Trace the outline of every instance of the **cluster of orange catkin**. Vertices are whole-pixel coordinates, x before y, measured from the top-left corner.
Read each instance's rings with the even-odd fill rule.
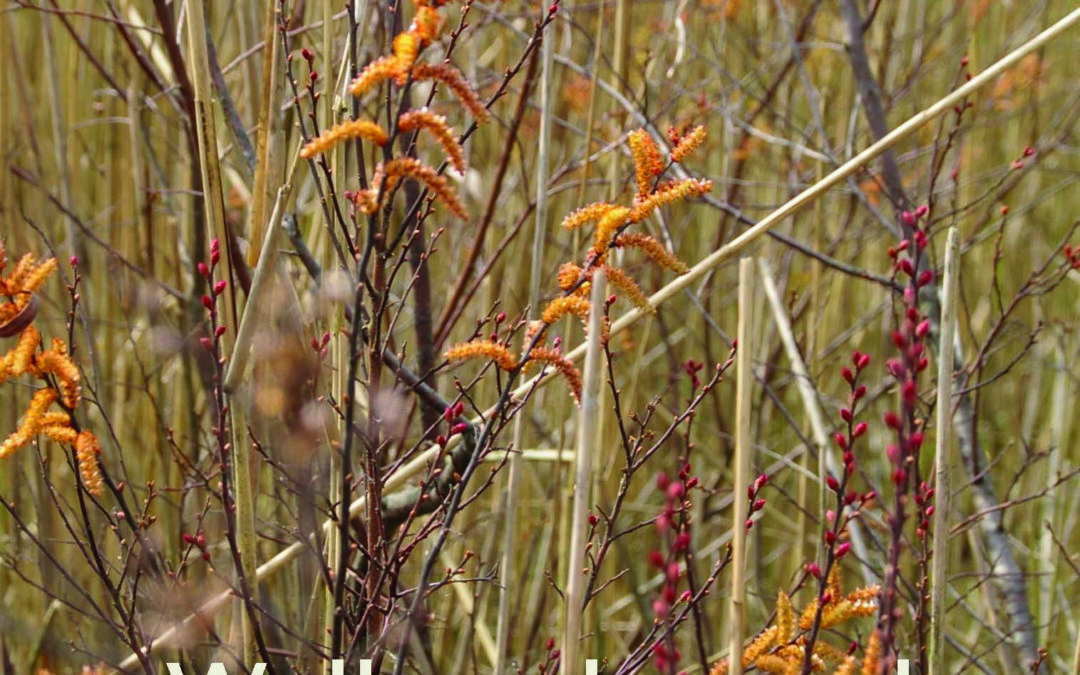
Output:
[[[690,178],[661,182],[661,176],[670,164],[664,158],[659,146],[647,130],[641,129],[628,134],[628,143],[634,162],[637,191],[630,206],[601,202],[589,204],[574,211],[564,218],[562,227],[569,230],[594,225],[593,243],[583,266],[571,261],[562,265],[558,273],[558,285],[564,294],[550,301],[541,314],[541,318],[530,325],[524,335],[526,348],[551,325],[566,316],[577,316],[586,326],[591,308],[588,298],[592,274],[602,269],[609,283],[635,306],[645,311],[654,311],[645,294],[630,274],[607,261],[610,248],[632,248],[640,250],[650,261],[677,274],[685,274],[689,268],[652,236],[637,232],[627,232],[628,227],[640,223],[661,206],[702,196],[712,189],[712,181]],[[512,370],[521,364],[505,344],[496,340],[479,339],[453,346],[444,355],[449,360],[488,359],[504,370]],[[523,358],[527,363],[536,362],[551,366],[564,376],[576,400],[580,403],[581,379],[576,367],[556,348],[544,347],[542,338]],[[671,146],[670,163],[679,162],[704,142],[706,134],[704,127],[698,126],[683,134],[669,130]]]
[[[97,438],[88,430],[76,431],[71,416],[81,399],[80,371],[68,354],[67,346],[62,339],[54,338],[49,349],[42,349],[42,336],[33,324],[37,308],[36,293],[56,268],[56,260],[52,258],[37,262],[32,254],[26,254],[17,262],[9,275],[2,275],[8,263],[6,247],[0,241],[0,340],[16,340],[15,345],[0,355],[0,383],[26,375],[38,380],[45,385],[35,391],[18,427],[0,445],[0,460],[28,445],[39,435],[74,447],[83,484],[91,494],[100,494],[103,482],[98,459],[101,451]],[[52,410],[55,403],[60,403],[61,410]]]
[[[742,670],[753,667],[760,672],[784,675],[801,672],[805,654],[806,631],[811,629],[818,607],[818,599],[813,600],[798,616],[788,595],[781,590],[778,597],[774,624],[756,636],[744,650],[742,657]],[[859,588],[845,594],[841,589],[840,566],[835,566],[829,576],[827,598],[821,621],[821,628],[828,629],[853,619],[872,616],[878,611],[877,596],[880,589],[875,585]],[[877,675],[881,652],[880,633],[875,629],[869,637],[860,662],[853,653],[847,653],[822,641],[814,643],[811,663],[813,672],[824,672],[826,663],[837,664],[832,675]],[[730,666],[725,658],[714,664],[709,675],[728,675]]]
[[[374,60],[363,69],[351,85],[350,94],[359,97],[387,80],[403,87],[407,82],[432,81],[442,84],[452,93],[477,121],[484,122],[490,115],[463,74],[448,63],[430,64],[417,61],[420,53],[439,37],[444,23],[437,9],[446,4],[446,0],[414,0],[415,14],[409,29],[397,35],[393,41],[393,53]],[[434,169],[413,158],[401,157],[377,165],[368,188],[346,194],[360,212],[367,214],[375,213],[401,180],[410,178],[423,184],[456,216],[463,220],[467,219],[467,212],[444,176]],[[444,117],[426,108],[407,110],[395,123],[400,132],[426,132],[438,142],[449,165],[460,174],[465,173],[465,155],[461,144]],[[390,142],[391,136],[379,123],[365,119],[354,119],[334,125],[306,144],[300,151],[301,158],[308,159],[331,150],[342,142],[360,138],[381,147]]]

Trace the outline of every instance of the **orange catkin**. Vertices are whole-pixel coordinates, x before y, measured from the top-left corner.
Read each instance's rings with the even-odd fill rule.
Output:
[[[410,131],[425,129],[434,135],[443,148],[448,160],[457,172],[462,175],[465,173],[465,165],[464,150],[454,135],[452,130],[447,124],[445,117],[436,114],[426,108],[408,111],[400,117],[398,124],[401,131]]]
[[[490,115],[464,76],[455,68],[445,63],[436,65],[419,63],[412,70],[412,78],[417,81],[432,80],[444,83],[470,112],[478,122],[486,122]]]
[[[444,203],[450,211],[463,220],[468,220],[468,214],[464,206],[458,199],[444,177],[438,174],[435,170],[413,158],[406,157],[392,159],[383,169],[387,177],[400,178],[411,177],[422,182],[435,194],[436,198]]]
[[[376,123],[366,120],[350,120],[331,127],[318,136],[307,143],[300,151],[301,158],[307,159],[319,154],[325,153],[343,141],[358,138],[363,138],[380,146],[385,145],[388,140],[387,133]]]
[[[480,358],[484,358],[494,361],[499,368],[509,371],[517,367],[517,362],[505,345],[485,340],[477,340],[452,346],[445,354],[445,358],[450,361],[457,361]]]
[[[101,494],[103,484],[103,480],[98,460],[101,450],[97,439],[92,432],[85,430],[79,433],[75,441],[76,455],[82,481],[88,492],[96,496]]]

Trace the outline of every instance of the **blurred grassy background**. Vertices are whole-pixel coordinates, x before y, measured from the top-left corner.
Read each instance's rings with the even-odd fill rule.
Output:
[[[171,561],[184,555],[181,534],[201,527],[220,542],[220,516],[203,513],[207,492],[182,468],[185,458],[205,466],[211,423],[195,367],[191,310],[195,262],[207,256],[180,82],[154,4],[143,0],[71,1],[32,8],[9,2],[1,18],[0,116],[0,230],[10,252],[79,257],[83,281],[75,344],[85,374],[86,424],[103,438],[105,464],[141,501],[154,481],[151,535]],[[704,123],[710,137],[686,166],[716,183],[712,196],[758,219],[871,142],[845,51],[845,26],[834,3],[700,0],[630,2],[628,25],[619,29],[613,3],[565,1],[551,33],[555,53],[545,292],[554,293],[557,265],[579,257],[584,240],[555,226],[577,205],[610,198],[629,201],[634,185],[622,138],[644,115],[659,128]],[[931,195],[932,160],[953,124],[951,116],[932,123],[897,149],[908,194],[933,205],[932,252],[940,249],[947,226],[959,226],[963,240],[961,333],[969,362],[1024,282],[1053,252],[1076,220],[1078,75],[1074,68],[1080,35],[1073,30],[974,97]],[[1080,532],[1072,502],[1078,480],[1054,481],[1080,464],[1072,422],[1077,381],[1077,277],[1051,294],[1030,296],[1006,320],[980,380],[1011,366],[1037,322],[1044,322],[1037,345],[1003,377],[978,392],[979,433],[1004,511],[1004,525],[1030,580],[1029,598],[1055,671],[1067,669],[1077,637],[1080,577],[1062,552],[1080,550]],[[1069,1],[978,2],[881,2],[865,40],[892,127],[931,104],[961,81],[961,58],[975,74],[1074,7]],[[844,387],[836,372],[854,347],[873,355],[871,432],[861,464],[871,484],[885,484],[887,429],[877,421],[892,399],[885,372],[891,311],[884,288],[825,268],[774,240],[753,247],[778,270],[798,338],[829,412],[834,418]],[[813,527],[798,511],[807,423],[775,329],[763,308],[755,328],[756,398],[753,428],[759,470],[771,469],[774,490],[753,538],[749,627],[765,626],[777,593],[814,551]],[[15,673],[45,664],[59,672],[126,655],[109,628],[87,616],[87,600],[62,581],[7,513],[0,513],[0,635]],[[734,329],[734,268],[729,265],[615,342],[623,409],[640,411],[658,395],[657,419],[666,422],[690,394],[681,363],[723,361]],[[544,574],[563,580],[570,464],[539,459],[525,463],[511,654],[520,668],[535,668],[547,637],[557,634],[562,605]],[[493,302],[515,317],[527,300],[538,115],[534,99],[516,143],[493,227],[483,244],[481,262],[494,261],[447,341],[466,338]],[[843,187],[779,227],[784,234],[857,267],[888,276],[890,235],[868,206],[892,219],[875,167]],[[289,402],[296,344],[279,336],[295,330],[305,342],[341,320],[333,296],[313,284],[294,255],[285,255],[281,283],[292,285],[300,301],[267,314],[268,336],[249,396],[259,431],[272,437]],[[708,492],[696,502],[694,545],[704,577],[727,534],[734,388],[722,384],[698,412],[689,437],[675,439],[656,469],[677,470],[676,457],[692,445],[691,461]],[[70,503],[73,483],[62,450],[44,441],[0,466],[0,491],[49,550],[103,607],[109,605],[85,561],[74,555],[52,500]],[[628,570],[595,601],[587,650],[617,660],[649,626],[651,528],[617,546],[606,573]],[[979,658],[986,672],[1002,672],[998,612],[979,538],[968,529],[953,542],[954,600],[947,623],[955,651]],[[436,672],[490,672],[497,594],[492,583],[456,584],[434,596]],[[250,134],[257,125],[262,46],[262,3],[212,2],[208,24],[236,115]],[[455,58],[483,96],[517,58],[537,11],[535,3],[475,4]],[[330,87],[320,114],[341,119],[346,103],[339,96],[347,26],[340,3],[310,2],[291,36],[294,52],[308,46]],[[711,204],[676,205],[647,227],[691,265],[744,228]],[[472,549],[471,576],[487,574],[499,560],[501,490],[492,490],[462,514],[446,564]],[[467,146],[470,170],[457,187],[474,215],[481,211],[521,80]],[[571,448],[576,415],[558,382],[527,406],[527,449]],[[258,504],[261,562],[294,539],[297,500],[263,467]],[[230,221],[246,244],[253,175],[221,114],[216,119]],[[289,626],[310,626],[316,581],[310,565],[297,565],[265,584],[270,604]],[[448,222],[430,266],[434,309],[440,312],[475,235],[468,224]],[[307,172],[299,172],[289,211],[320,264],[334,266],[318,198]],[[219,585],[208,566],[191,565],[184,590],[142,600],[149,631],[158,629]],[[279,63],[273,190],[300,140]],[[610,412],[602,419],[612,444],[596,448],[598,504],[610,504],[622,467]],[[59,276],[48,287],[38,323],[46,337],[65,333],[68,299]],[[0,389],[0,431],[14,430],[31,390],[10,382]],[[662,503],[650,478],[640,477],[631,488],[628,515],[649,519]],[[710,658],[724,647],[722,583],[705,606]],[[366,2],[359,54],[364,62],[384,52],[385,37]],[[629,255],[624,264],[650,292],[671,278]],[[791,34],[815,4],[798,63],[792,61]],[[412,304],[405,303],[394,334],[400,344],[412,343]],[[138,568],[109,537],[104,538],[117,573]],[[355,189],[355,168],[343,162],[335,174],[339,189]],[[466,120],[442,97],[435,106],[461,128]],[[1021,170],[1011,166],[1029,144],[1040,150]],[[331,499],[323,475],[315,502],[322,509]],[[403,447],[416,440],[419,427],[402,425]],[[329,461],[327,456],[294,458],[318,468]],[[452,377],[440,375],[437,387],[452,395]],[[971,501],[961,489],[957,507],[970,515]],[[325,366],[327,374],[342,364],[340,349]],[[1046,542],[1047,522],[1060,546]],[[195,661],[215,653],[208,642]],[[404,396],[385,405],[411,407]]]

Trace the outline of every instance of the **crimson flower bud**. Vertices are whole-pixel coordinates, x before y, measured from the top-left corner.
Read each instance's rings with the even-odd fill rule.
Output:
[[[767,483],[768,479],[767,474],[763,474],[759,475],[754,484],[755,492],[760,490]]]
[[[315,57],[310,49],[306,47],[302,49],[301,54],[304,59],[310,63],[313,59]]]
[[[594,526],[598,523],[599,519],[595,514],[590,513],[588,516],[588,522],[590,526]]]
[[[678,482],[674,482],[669,487],[667,491],[668,496],[673,500],[677,500],[683,497],[685,490],[683,484]]]
[[[688,532],[683,531],[677,535],[674,544],[674,549],[677,551],[684,551],[688,549],[692,538]]]
[[[826,481],[828,488],[834,492],[834,493],[839,491],[839,484],[836,478],[831,475],[827,477]]]
[[[807,572],[816,578],[821,579],[822,573],[820,566],[816,563],[812,562],[807,564],[805,568]]]
[[[451,435],[455,435],[463,433],[466,429],[468,425],[463,422],[454,425],[450,430]]]
[[[935,506],[931,505],[927,507],[926,511],[926,515],[929,517],[933,515],[935,511]]]
[[[920,275],[918,279],[918,286],[924,286],[930,283],[933,279],[933,272],[930,270],[924,270]]]
[[[196,545],[200,548],[204,548],[206,544],[206,539],[204,534],[200,532],[195,538]]]
[[[928,205],[924,204],[918,207],[915,213],[917,218],[922,218],[927,215],[929,210]]]
[[[899,262],[900,269],[906,274],[910,276],[914,274],[914,266],[912,262],[909,258],[902,258]]]
[[[213,292],[215,296],[221,295],[221,293],[225,290],[227,283],[225,280],[220,280],[213,286]]]
[[[208,295],[204,294],[201,299],[203,306],[208,310],[213,310],[213,306],[214,304],[212,298]]]
[[[919,449],[924,441],[924,434],[921,432],[913,432],[909,438],[909,444],[912,451],[915,451]]]
[[[831,602],[832,598],[831,593],[825,592],[820,596],[819,601],[819,605],[826,605]]]
[[[216,337],[221,337],[226,332],[226,328],[224,325],[220,325],[215,328],[214,333]]]
[[[437,444],[441,447],[445,447],[447,443],[447,438],[443,435],[439,434],[435,439]]]
[[[921,230],[917,230],[914,235],[914,240],[918,251],[923,251],[926,247],[928,243],[928,240],[925,233]]]
[[[495,324],[501,324],[506,320],[507,316],[505,312],[499,312],[495,318]]]
[[[846,493],[844,500],[845,505],[850,505],[854,503],[858,497],[857,493],[853,491]]]
[[[751,530],[754,524],[754,520],[752,519],[748,519],[745,524],[745,527],[747,532]]]
[[[688,482],[687,480],[686,487],[687,490],[694,488],[699,483],[699,479],[696,477],[691,477]]]
[[[659,490],[666,491],[670,483],[670,479],[666,473],[661,472],[657,477],[656,481],[656,485]]]
[[[906,380],[902,386],[902,396],[905,403],[913,406],[916,400],[917,392],[915,382],[912,380]]]
[[[764,508],[766,504],[766,500],[762,499],[757,499],[754,503],[752,507],[752,511],[755,512],[760,511]]]
[[[654,550],[649,552],[648,557],[649,562],[656,567],[660,568],[664,568],[666,564],[665,560],[663,556],[659,551]]]
[[[837,445],[841,450],[845,450],[847,447],[847,439],[845,435],[841,432],[837,432],[834,437],[835,441]]]
[[[193,535],[184,533],[183,536],[183,540],[185,543],[190,545],[195,543],[195,538]]]
[[[864,421],[857,424],[854,428],[852,434],[854,438],[858,438],[862,436],[867,432],[868,428],[868,423]]]
[[[843,542],[837,547],[835,551],[835,555],[836,559],[840,559],[844,557],[850,550],[851,546],[851,542]]]
[[[841,419],[845,422],[850,422],[853,416],[851,410],[847,408],[841,408],[840,415]]]
[[[916,331],[916,335],[920,338],[926,337],[930,331],[930,323],[928,319],[918,324]]]
[[[852,399],[855,401],[861,400],[860,399],[865,396],[867,390],[865,385],[861,385],[855,389],[852,395]]]
[[[845,366],[841,370],[841,374],[844,380],[850,384],[854,382],[854,374],[850,369]]]
[[[836,536],[835,532],[831,530],[827,530],[825,533],[825,540],[827,545],[832,546],[836,540]]]
[[[899,416],[893,411],[887,411],[884,416],[884,421],[887,427],[896,430],[900,429],[901,423]]]
[[[209,267],[207,266],[205,262],[200,261],[197,265],[197,269],[200,275],[205,277],[209,277],[210,273]]]
[[[871,358],[868,354],[862,354],[857,365],[858,369],[860,370],[864,369],[870,364]]]
[[[905,481],[906,477],[906,472],[901,468],[897,468],[893,473],[892,477],[892,481],[895,485],[899,486]]]
[[[205,349],[209,352],[212,352],[214,347],[213,342],[210,338],[206,337],[201,337],[200,342],[204,349]]]
[[[912,212],[904,210],[901,214],[901,218],[904,225],[908,227],[914,227],[917,221],[915,216]]]
[[[907,345],[907,341],[904,335],[899,331],[893,331],[891,336],[892,340],[898,349],[904,349]]]
[[[71,266],[72,267],[77,267],[79,263],[79,259],[77,255],[73,255],[69,258],[69,262]]]
[[[553,638],[549,638],[546,643],[546,651],[550,651],[554,648],[555,644],[555,640]]]

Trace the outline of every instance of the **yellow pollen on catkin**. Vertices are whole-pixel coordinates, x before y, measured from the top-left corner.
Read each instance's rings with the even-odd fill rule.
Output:
[[[635,166],[635,173],[638,189],[638,195],[643,196],[651,193],[653,183],[656,178],[664,170],[664,163],[657,144],[650,134],[643,128],[630,133],[628,139]]]
[[[881,653],[881,643],[879,630],[875,629],[869,637],[862,662],[861,675],[877,675],[878,669],[878,663]]]
[[[485,340],[477,340],[472,342],[462,343],[451,347],[444,355],[448,361],[458,361],[470,359],[484,358],[494,361],[499,368],[508,371],[517,367],[517,362],[505,345]]]
[[[579,372],[573,364],[559,350],[542,347],[534,347],[529,354],[530,359],[548,364],[557,369],[567,382],[578,405],[580,405],[582,388],[582,380]]]
[[[15,431],[10,434],[0,446],[0,460],[30,443],[35,435],[37,435],[42,425],[42,418],[45,414],[47,409],[57,398],[57,393],[51,388],[37,390],[33,396],[21,423]]]
[[[565,217],[561,224],[564,229],[572,230],[597,221],[613,209],[619,208],[616,205],[604,202],[596,202],[585,206],[575,210]]]
[[[77,407],[79,401],[81,390],[80,384],[81,376],[77,367],[67,354],[62,341],[53,339],[53,348],[38,355],[35,360],[35,368],[42,374],[51,374],[55,375],[59,384],[62,403],[69,408]]]
[[[9,367],[11,377],[18,377],[25,373],[32,363],[34,353],[41,341],[40,332],[33,326],[29,326],[20,335],[17,345],[10,355]]]
[[[412,69],[412,78],[417,81],[432,80],[445,84],[459,100],[470,112],[478,122],[486,122],[490,115],[464,76],[455,68],[447,64],[429,64],[419,63]]]
[[[640,233],[625,233],[618,236],[611,245],[618,248],[633,247],[642,250],[648,258],[663,268],[668,269],[680,275],[689,272],[689,267],[671,253],[654,237]]]
[[[92,432],[84,430],[78,434],[75,443],[77,461],[83,483],[89,493],[93,495],[100,495],[102,491],[103,481],[99,463],[99,458],[101,451],[97,438]]]
[[[418,6],[411,29],[421,40],[423,45],[438,38],[442,27],[442,19],[437,10],[431,7],[425,6]]]
[[[57,262],[55,258],[50,258],[33,267],[28,271],[24,279],[21,280],[21,290],[26,298],[29,294],[39,289],[57,267]]]
[[[780,591],[778,597],[776,609],[776,626],[778,630],[777,636],[777,640],[782,643],[790,642],[794,637],[795,629],[794,611],[789,597],[784,591]]]
[[[25,289],[25,278],[35,266],[34,263],[35,257],[28,253],[21,257],[6,280],[0,280],[0,289],[3,295],[9,295],[13,296]]]
[[[383,170],[388,178],[400,178],[411,177],[422,182],[437,198],[445,204],[450,211],[463,220],[468,220],[468,214],[465,208],[449,185],[445,177],[441,176],[432,168],[423,164],[414,158],[406,157],[400,157],[392,160],[384,166]]]
[[[606,212],[599,220],[596,227],[594,238],[593,252],[597,255],[604,255],[607,251],[613,238],[621,227],[627,223],[630,215],[630,209],[619,206]]]
[[[394,55],[403,70],[411,69],[415,63],[421,47],[419,36],[411,31],[406,31],[395,36],[393,43],[393,49]]]
[[[300,151],[301,158],[306,159],[325,153],[342,142],[358,138],[362,138],[380,146],[385,145],[388,140],[388,136],[381,126],[368,120],[350,120],[331,127],[318,136],[307,143]]]
[[[652,313],[656,312],[655,308],[650,305],[647,297],[633,278],[630,277],[624,270],[605,264],[603,267],[608,281],[616,290],[621,291],[634,306]]]
[[[713,184],[711,180],[704,180],[692,178],[674,180],[660,186],[657,190],[641,199],[636,199],[634,214],[630,217],[631,222],[639,222],[646,217],[655,209],[665,205],[698,197],[708,193],[712,188]]]
[[[856,660],[853,654],[849,656],[846,656],[842,663],[838,667],[834,673],[834,675],[855,675]]]
[[[386,80],[392,79],[400,84],[404,83],[408,69],[404,68],[396,56],[383,56],[369,63],[359,74],[350,87],[350,93],[357,97]]]
[[[560,266],[557,277],[560,290],[567,291],[581,280],[582,270],[576,263],[568,262]]]
[[[399,120],[399,128],[403,131],[413,131],[423,129],[432,133],[440,144],[453,168],[462,176],[465,172],[465,162],[463,149],[443,116],[434,113],[426,108],[411,110],[402,115]]]
[[[590,307],[590,303],[587,299],[577,296],[564,296],[553,299],[545,308],[540,319],[547,325],[553,324],[563,317],[569,315],[575,315],[587,324]]]
[[[702,126],[696,126],[693,130],[681,137],[671,153],[671,158],[673,162],[681,162],[687,156],[701,145],[705,139],[706,135],[706,129]]]

